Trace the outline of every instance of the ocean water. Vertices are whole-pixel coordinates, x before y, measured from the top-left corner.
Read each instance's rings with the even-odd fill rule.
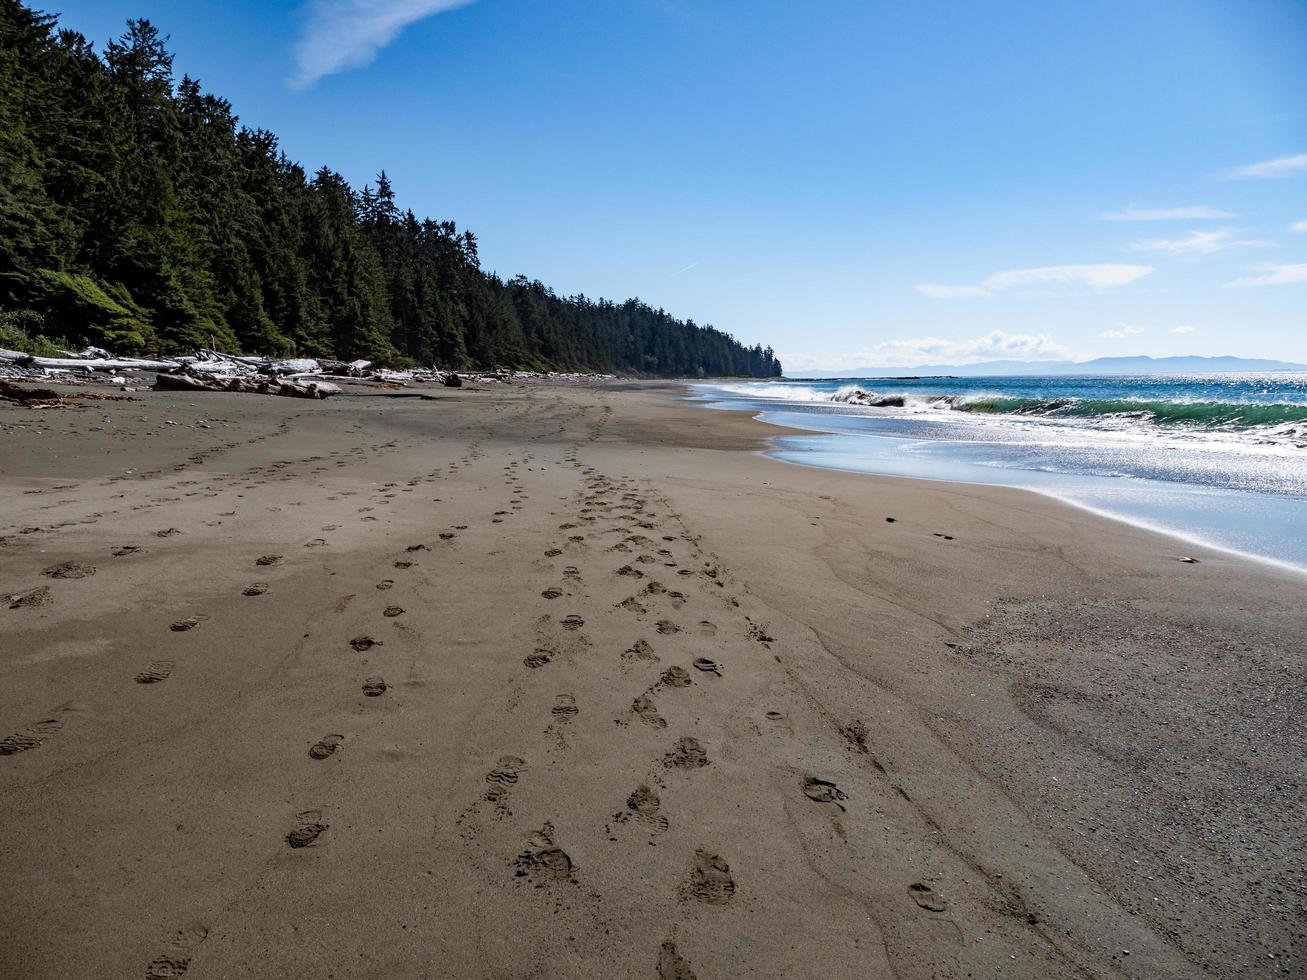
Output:
[[[1208,546],[1239,552],[1307,571],[1307,374],[1233,374],[1192,377],[871,378],[811,381],[705,383],[695,386],[694,397],[714,407],[753,410],[763,421],[811,431],[813,436],[781,436],[771,454],[786,461],[860,472],[1021,487],[1053,495],[1083,507]]]

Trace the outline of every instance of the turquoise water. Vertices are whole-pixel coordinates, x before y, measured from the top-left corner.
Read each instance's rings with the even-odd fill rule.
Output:
[[[1224,375],[1203,377],[1086,378],[927,378],[703,384],[695,395],[717,407],[754,410],[762,420],[823,434],[779,437],[773,456],[793,462],[862,472],[1021,487],[1047,493],[1109,515],[1214,547],[1241,552],[1307,570],[1307,375]]]

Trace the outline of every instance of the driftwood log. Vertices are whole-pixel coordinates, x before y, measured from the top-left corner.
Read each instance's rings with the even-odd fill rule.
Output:
[[[40,357],[6,349],[0,349],[0,360],[20,365],[46,369],[103,370],[165,370],[178,367],[178,361],[150,360],[127,358],[58,358]]]
[[[156,378],[156,388],[166,390],[255,393],[314,399],[324,399],[340,393],[342,389],[336,385],[320,381],[280,381],[264,378],[256,379],[241,377],[218,379],[203,378],[185,374],[159,374]]]

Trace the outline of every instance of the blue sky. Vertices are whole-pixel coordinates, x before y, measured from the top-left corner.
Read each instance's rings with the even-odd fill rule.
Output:
[[[1307,4],[1299,0],[1031,0],[1027,2],[770,2],[766,0],[285,0],[52,0],[47,7],[102,46],[130,16],[147,16],[171,36],[177,67],[230,100],[245,123],[277,132],[287,153],[312,170],[325,162],[360,186],[385,168],[404,207],[472,229],[481,239],[483,264],[507,276],[525,273],[569,294],[632,296],[776,348],[790,370],[1120,354],[1239,354],[1307,361]]]

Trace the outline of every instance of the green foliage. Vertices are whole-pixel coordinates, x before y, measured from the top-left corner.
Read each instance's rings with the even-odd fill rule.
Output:
[[[97,345],[124,352],[143,351],[152,335],[150,324],[132,307],[130,299],[119,289],[122,302],[112,297],[96,282],[86,275],[42,269],[36,271],[31,281],[31,295],[37,306],[46,312],[46,318],[52,326],[69,336],[79,335]]]
[[[46,319],[34,310],[0,310],[0,348],[17,351],[38,356],[58,357],[69,347],[63,339],[51,339],[45,335]]]
[[[176,81],[166,38],[148,20],[136,20],[98,56],[85,38],[17,0],[0,0],[0,261],[0,307],[33,310],[66,336],[121,352],[183,352],[202,346],[284,355],[291,353],[444,367],[595,370],[665,375],[780,375],[771,349],[746,348],[725,333],[674,318],[635,299],[622,303],[558,296],[540,283],[520,277],[507,282],[481,270],[476,237],[447,221],[424,219],[400,210],[387,174],[359,192],[326,166],[311,176],[281,153],[274,135],[240,126],[230,104],[186,76]],[[32,334],[12,326],[3,328],[33,344]]]

